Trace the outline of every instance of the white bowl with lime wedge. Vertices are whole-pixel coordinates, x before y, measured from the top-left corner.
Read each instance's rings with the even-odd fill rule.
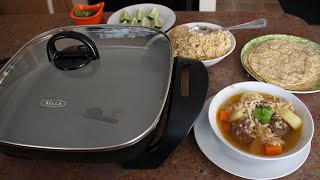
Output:
[[[166,31],[170,29],[174,24],[176,20],[176,17],[174,12],[169,8],[165,6],[157,4],[147,3],[145,4],[138,4],[130,6],[125,7],[117,11],[110,16],[107,22],[107,24],[118,24],[139,25],[157,28],[163,31]]]

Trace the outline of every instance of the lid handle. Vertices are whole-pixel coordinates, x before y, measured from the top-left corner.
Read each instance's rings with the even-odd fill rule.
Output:
[[[52,36],[49,40],[47,46],[47,53],[49,61],[53,63],[58,69],[65,70],[74,70],[83,67],[89,63],[93,60],[99,59],[99,54],[96,46],[92,40],[87,36],[81,33],[73,31],[63,31],[65,32],[60,32]],[[77,40],[83,43],[83,45],[75,46],[73,46],[77,48],[67,48],[63,50],[59,51],[57,49],[55,43],[56,41],[62,39],[66,39],[64,38],[68,38]]]

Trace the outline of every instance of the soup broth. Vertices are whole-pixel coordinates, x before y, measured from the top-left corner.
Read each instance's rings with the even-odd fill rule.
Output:
[[[276,130],[272,131],[273,128],[271,126],[273,120],[268,124],[260,124],[260,121],[256,119],[253,114],[252,116],[256,125],[253,128],[252,132],[250,135],[250,137],[240,138],[243,134],[241,134],[241,130],[237,129],[238,126],[244,127],[238,122],[242,119],[234,120],[230,120],[230,117],[234,118],[232,114],[235,109],[231,110],[231,107],[239,105],[241,103],[241,99],[245,93],[241,93],[243,94],[238,94],[226,100],[219,108],[217,112],[216,120],[217,124],[225,139],[234,146],[239,149],[248,153],[262,156],[269,155],[279,155],[277,154],[266,154],[266,144],[277,144],[277,142],[273,143],[270,139],[271,142],[265,142],[261,141],[261,134],[254,132],[259,126],[263,126],[267,127],[267,132],[271,131],[274,134]],[[281,144],[281,153],[287,152],[295,146],[301,137],[302,125],[298,128],[294,129],[286,123],[288,128],[288,132],[283,135],[279,133],[281,135],[275,134],[275,138],[279,138],[281,143],[283,140],[283,144]],[[257,93],[264,99],[260,101],[263,103],[268,102],[273,102],[277,103],[275,97],[266,94]],[[224,117],[220,115],[222,111],[229,113],[228,120],[222,118]],[[274,114],[272,115],[272,119],[278,118],[277,110],[274,110]],[[251,118],[245,116],[243,119],[249,119]],[[287,121],[282,120],[280,116],[281,121],[285,122]],[[231,127],[228,127],[229,123],[231,124]],[[259,106],[257,104],[255,108]],[[235,125],[240,124],[237,126]]]

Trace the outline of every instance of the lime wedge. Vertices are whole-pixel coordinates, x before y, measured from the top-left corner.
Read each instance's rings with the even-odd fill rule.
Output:
[[[148,17],[152,19],[157,18],[158,18],[160,13],[159,12],[156,8],[153,8],[150,12],[148,16]]]
[[[121,24],[125,25],[129,23],[128,22],[127,20],[124,20]]]
[[[139,23],[137,19],[135,18],[134,17],[131,23],[131,25],[138,25]]]
[[[150,23],[148,19],[144,17],[142,20],[140,25],[148,27],[150,27]]]
[[[121,14],[120,17],[120,22],[127,20],[125,21],[130,21],[131,20],[131,16],[129,12],[125,9]]]
[[[163,24],[159,18],[154,18],[152,21],[152,23],[151,27],[160,29],[163,25]]]
[[[135,13],[134,16],[139,22],[144,18],[144,13],[142,9],[143,8],[139,8]]]

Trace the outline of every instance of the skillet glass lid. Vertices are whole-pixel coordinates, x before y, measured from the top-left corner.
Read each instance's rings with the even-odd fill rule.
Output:
[[[44,33],[34,38],[19,50],[1,70],[0,79],[0,141],[11,144],[32,147],[54,149],[73,150],[100,149],[109,150],[122,148],[137,142],[154,129],[159,120],[168,93],[171,77],[173,62],[170,43],[166,35],[159,30],[142,27],[97,25],[99,26],[83,26],[59,28]],[[96,59],[78,60],[87,55],[82,56],[81,52],[88,52],[87,45],[78,39],[61,37],[54,42],[54,56],[66,51],[67,55],[58,61],[50,62],[47,53],[47,46],[49,39],[57,33],[72,31],[83,34],[93,41],[98,52]],[[68,52],[73,52],[76,56],[69,55]],[[71,68],[74,64],[79,65],[75,68]]]

